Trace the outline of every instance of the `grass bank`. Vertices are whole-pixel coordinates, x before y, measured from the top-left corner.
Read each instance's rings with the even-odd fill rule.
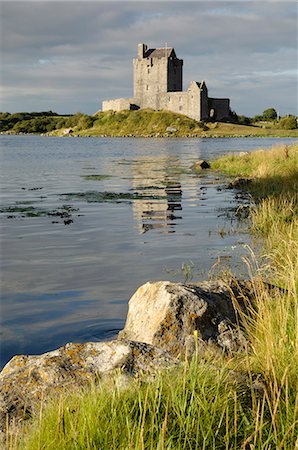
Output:
[[[168,111],[143,110],[131,111],[126,111],[114,112],[112,111],[100,112],[87,121],[87,127],[79,125],[73,128],[73,134],[80,136],[101,136],[124,137],[244,137],[259,136],[294,137],[298,137],[298,129],[290,130],[285,130],[274,128],[264,128],[257,126],[252,126],[228,123],[208,123],[198,122],[184,115],[178,114]],[[51,133],[55,135],[62,135],[64,130],[58,130]]]
[[[234,356],[230,356],[211,353],[199,358],[197,354],[192,362],[172,371],[160,374],[152,381],[140,380],[133,383],[127,388],[111,387],[112,379],[87,390],[67,394],[42,409],[39,415],[25,425],[19,436],[14,435],[8,442],[9,448],[30,449],[146,449],[250,449],[285,449],[292,450],[298,448],[298,329],[297,286],[298,272],[297,207],[298,145],[288,147],[282,146],[270,150],[262,150],[241,156],[227,156],[213,162],[212,167],[233,176],[243,176],[252,180],[245,185],[254,203],[251,216],[251,231],[262,237],[264,254],[261,264],[253,259],[249,263],[250,270],[256,278],[255,286],[256,308],[249,317],[243,318],[251,344],[250,348]],[[263,285],[267,280],[282,288],[273,297]]]
[[[287,277],[288,266],[284,259],[289,258],[296,270],[295,274],[297,283],[297,266],[298,216],[298,143],[291,146],[281,145],[274,146],[270,151],[261,149],[254,152],[237,155],[227,155],[212,163],[212,168],[230,175],[247,178],[244,189],[250,194],[255,206],[251,209],[251,230],[254,234],[262,237],[264,245],[264,250],[270,260],[270,264],[274,269],[274,277],[285,271],[280,281],[282,281],[283,276]]]

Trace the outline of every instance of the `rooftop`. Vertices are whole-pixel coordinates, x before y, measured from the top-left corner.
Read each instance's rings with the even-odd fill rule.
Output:
[[[165,57],[169,58],[171,56],[172,52],[174,52],[174,56],[176,56],[173,48],[171,47],[167,47],[163,48],[159,48],[151,49],[146,50],[144,54],[144,58],[161,58]]]

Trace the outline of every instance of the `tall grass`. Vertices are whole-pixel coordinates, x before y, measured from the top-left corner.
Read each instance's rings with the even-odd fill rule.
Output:
[[[234,157],[229,167],[229,173],[256,177],[248,187],[255,202],[251,219],[252,231],[262,236],[264,247],[264,257],[261,263],[253,258],[246,263],[254,276],[255,304],[249,315],[243,316],[243,321],[250,343],[247,349],[233,357],[211,352],[203,357],[196,354],[192,361],[173,370],[157,374],[153,381],[144,379],[119,387],[119,383],[111,386],[112,381],[61,396],[60,401],[53,400],[30,422],[24,425],[20,434],[8,434],[7,448],[32,450],[43,449],[116,449],[152,450],[159,449],[240,449],[249,450],[298,449],[298,309],[297,295],[298,261],[297,218],[297,196],[295,184],[289,184],[288,179],[295,180],[297,175],[297,147],[255,153],[248,156],[250,171],[243,163],[242,157]],[[273,176],[280,181],[273,191],[270,183],[266,186],[266,179],[271,181]],[[279,158],[284,158],[285,164],[275,164]],[[238,167],[237,171],[232,166],[233,160]],[[264,159],[268,161],[267,169],[263,164]],[[216,162],[218,169],[223,166]]]
[[[235,360],[226,360],[223,356],[215,360],[210,358],[199,363],[195,357],[190,364],[170,372],[158,374],[154,381],[141,381],[131,384],[129,388],[116,389],[104,383],[99,387],[93,386],[89,389],[62,396],[59,401],[52,401],[28,427],[23,429],[20,436],[13,435],[9,448],[33,450],[42,449],[60,450],[69,449],[153,449],[255,449],[295,449],[297,437],[298,402],[285,374],[281,384],[273,381],[258,389],[252,378],[251,368],[245,373],[242,369],[237,372],[229,370],[237,365]]]
[[[269,408],[272,424],[272,432],[276,438],[279,432],[284,435],[281,448],[292,448],[286,445],[288,436],[298,428],[298,397],[297,393],[298,377],[298,250],[298,144],[290,146],[278,146],[269,151],[261,150],[241,157],[229,156],[215,162],[216,168],[230,174],[250,177],[253,181],[246,186],[255,203],[251,215],[251,232],[262,238],[263,248],[262,263],[255,272],[259,275],[259,282],[256,291],[256,308],[246,323],[246,330],[250,338],[251,348],[247,356],[247,371],[260,374],[265,384],[265,393]],[[297,431],[290,445],[298,449]],[[269,291],[266,286],[268,282],[280,288]]]

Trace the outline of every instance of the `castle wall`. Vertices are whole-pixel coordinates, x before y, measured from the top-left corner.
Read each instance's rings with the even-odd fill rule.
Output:
[[[113,111],[130,110],[131,108],[131,104],[135,103],[133,98],[119,98],[117,99],[107,100],[103,101],[102,106],[102,111],[115,110]]]
[[[167,62],[166,58],[156,59],[158,58],[145,58],[140,60],[139,58],[133,60],[134,86],[134,98],[138,99],[143,106],[141,107],[149,107],[154,109],[158,109],[157,99],[157,95],[163,92],[167,92]]]
[[[191,118],[198,121],[202,120],[201,103],[201,91],[196,82],[192,81],[190,85],[187,92],[188,96],[188,111],[186,115]]]
[[[167,88],[167,92],[171,92],[182,91],[183,88],[182,83],[182,72],[183,60],[182,60],[176,58],[170,57],[168,60],[168,67]]]
[[[162,94],[160,94],[160,109],[168,110],[173,112],[187,115],[188,111],[188,92],[184,92],[180,91],[182,92],[169,92]]]
[[[212,118],[216,120],[220,120],[225,119],[229,117],[230,111],[229,99],[223,99],[209,98],[209,108],[211,115]]]
[[[200,114],[201,120],[205,120],[209,118],[209,110],[208,91],[206,86],[204,82],[203,82],[201,87],[200,90],[201,95],[200,96]]]

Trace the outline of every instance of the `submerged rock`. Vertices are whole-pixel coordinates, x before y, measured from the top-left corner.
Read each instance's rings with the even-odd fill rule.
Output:
[[[196,162],[192,165],[192,169],[196,171],[199,171],[203,169],[208,169],[210,168],[210,164],[205,160],[200,160]]]
[[[248,178],[236,178],[236,179],[232,181],[228,184],[227,189],[245,189],[249,187],[247,186],[250,186],[252,182],[252,180]]]
[[[128,314],[124,329],[119,334],[119,339],[126,339],[148,343],[160,348],[165,349],[175,356],[188,354],[192,354],[197,346],[196,335],[201,348],[208,344],[213,344],[229,352],[233,353],[244,347],[247,343],[243,333],[237,326],[239,319],[237,310],[246,311],[246,301],[249,302],[250,290],[249,283],[236,284],[229,286],[222,281],[210,282],[204,282],[186,285],[164,281],[159,282],[149,282],[139,288],[130,300]],[[247,297],[244,301],[244,290]]]

